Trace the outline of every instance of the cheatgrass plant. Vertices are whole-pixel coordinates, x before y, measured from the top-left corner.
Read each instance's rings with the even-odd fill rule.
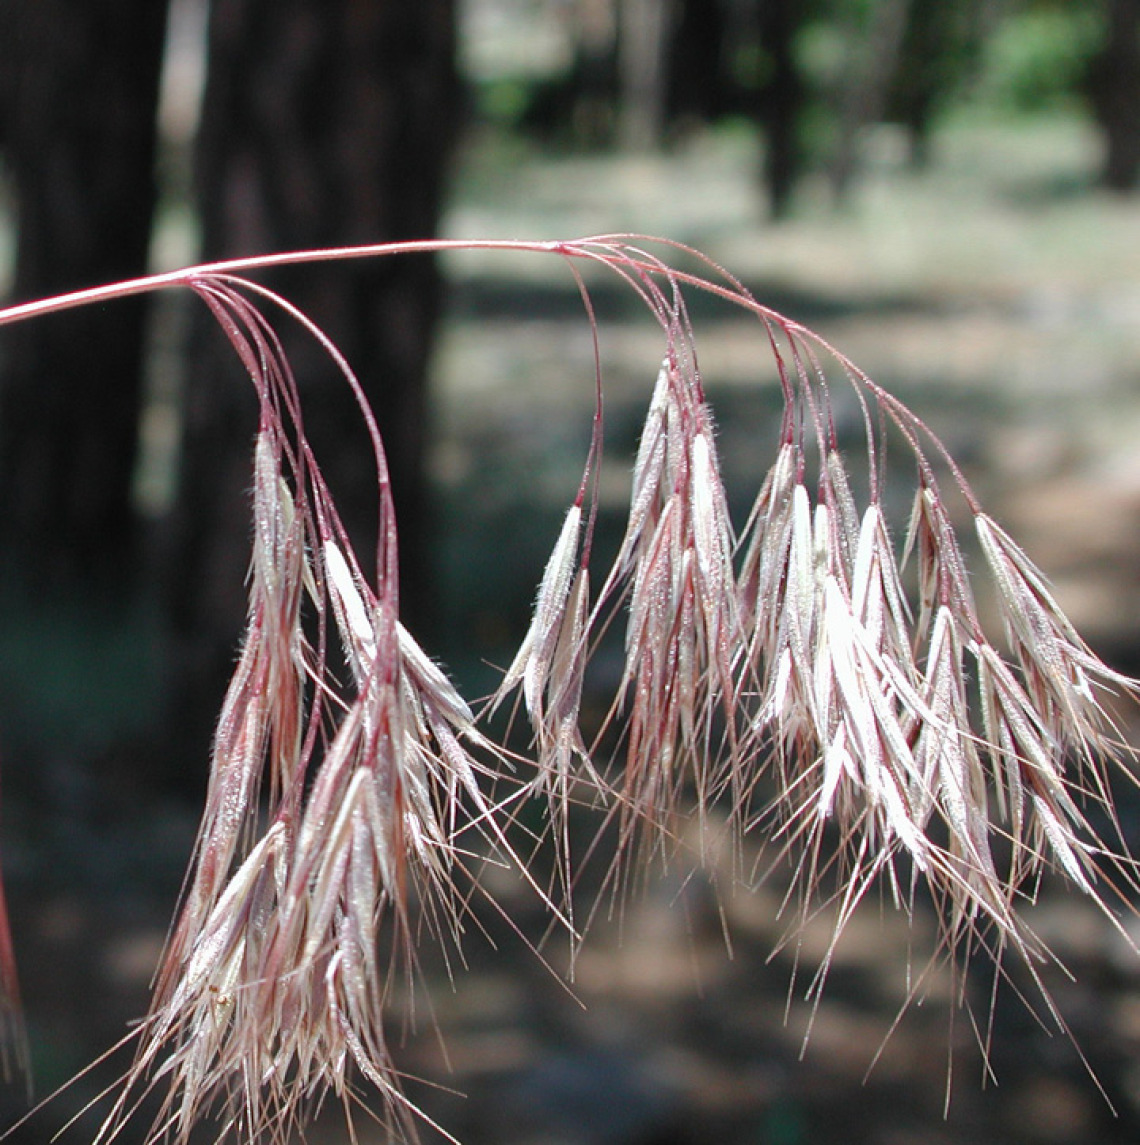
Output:
[[[208,794],[190,873],[125,1077],[97,1140],[111,1142],[148,1097],[160,1102],[149,1140],[182,1142],[207,1117],[235,1142],[284,1141],[330,1093],[351,1109],[369,1086],[395,1135],[414,1139],[419,1113],[403,1095],[383,1024],[391,991],[414,974],[420,943],[457,944],[486,859],[515,866],[575,943],[586,929],[572,903],[579,863],[567,824],[572,805],[593,805],[616,848],[607,884],[617,894],[651,861],[703,861],[704,849],[681,852],[688,825],[728,824],[740,857],[747,837],[792,872],[785,906],[792,928],[830,910],[836,943],[859,902],[875,887],[907,913],[921,900],[937,907],[940,956],[960,972],[974,955],[1023,961],[1062,1029],[1039,972],[1049,954],[1023,915],[1048,871],[1094,901],[1114,924],[1138,887],[1113,811],[1109,769],[1129,757],[1108,711],[1137,685],[1099,660],[1062,613],[1041,572],[980,505],[960,471],[922,421],[817,335],[757,302],[740,282],[690,249],[659,240],[609,236],[570,242],[424,242],[268,256],[207,265],[0,310],[0,324],[159,289],[191,289],[215,317],[254,385],[261,413],[251,432],[252,541],[246,630],[214,739]],[[660,327],[661,351],[633,469],[626,528],[608,568],[594,554],[604,427],[600,355],[594,427],[580,482],[538,586],[532,621],[495,694],[472,706],[400,623],[395,519],[381,438],[350,364],[304,314],[250,277],[272,266],[458,248],[564,259],[594,326],[587,270],[614,273],[642,299]],[[773,361],[785,401],[775,456],[744,520],[731,520],[686,297],[702,290],[756,317],[758,351]],[[375,583],[367,582],[305,433],[304,411],[276,329],[296,322],[327,351],[331,381],[355,392],[375,450],[379,533]],[[10,939],[0,897],[0,1040],[7,1062],[27,1068]],[[592,654],[617,631],[624,663],[601,720],[583,723]],[[885,487],[887,445],[913,468],[913,507],[893,537]],[[863,424],[860,447],[840,449],[833,404],[837,386],[853,393]],[[531,751],[521,756],[491,735],[496,710],[529,722]],[[544,800],[545,840],[517,831],[520,807]],[[989,578],[1001,630],[985,628],[972,587]],[[543,842],[555,852],[553,882],[528,873]],[[830,952],[810,988],[823,986]],[[746,884],[758,868],[736,866]]]

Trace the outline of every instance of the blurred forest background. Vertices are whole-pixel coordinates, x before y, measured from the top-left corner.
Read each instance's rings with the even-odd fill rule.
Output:
[[[304,247],[428,237],[565,238],[619,229],[665,235],[697,246],[739,275],[762,301],[815,328],[930,421],[1003,521],[1045,569],[1082,632],[1125,671],[1140,664],[1140,0],[212,0],[0,0],[0,291],[13,302],[210,258]],[[193,840],[213,721],[242,622],[253,401],[225,343],[189,298],[169,296],[0,329],[0,757],[5,768],[2,847],[40,1093],[66,1081],[138,1016]],[[863,1079],[907,992],[907,958],[922,966],[926,931],[870,906],[844,943],[802,1061],[810,1005],[789,988],[792,954],[767,959],[782,932],[777,885],[726,896],[734,957],[727,957],[712,882],[660,880],[579,956],[573,999],[498,921],[489,920],[499,950],[474,937],[455,989],[424,955],[441,1045],[427,1021],[398,1050],[402,1066],[468,1096],[417,1086],[414,1096],[469,1145],[645,1145],[675,1143],[1125,1142],[1140,1139],[1140,960],[1083,902],[1047,894],[1033,918],[1075,977],[1049,980],[1118,1117],[1090,1081],[1074,1048],[1029,1017],[1008,987],[1001,995],[991,1050],[999,1085],[983,1087],[981,1057],[964,1014],[953,1024],[939,973]],[[523,629],[537,578],[582,468],[592,404],[591,340],[574,284],[556,260],[469,253],[267,277],[334,335],[377,403],[394,471],[409,622],[472,693],[486,693]],[[721,432],[726,474],[743,498],[769,463],[779,396],[760,330],[740,316],[697,305],[697,340]],[[616,513],[660,348],[636,301],[597,283],[613,460],[603,491]],[[365,555],[375,506],[366,445],[350,404],[317,354],[290,341],[318,455]],[[16,1141],[42,1141],[98,1088],[90,1078]],[[503,888],[521,928],[545,925],[534,904]],[[1124,799],[1125,831],[1136,846],[1140,807]],[[954,1095],[943,1117],[949,1047],[954,1047]],[[986,974],[971,989],[985,1011]],[[824,932],[803,940],[808,963]]]

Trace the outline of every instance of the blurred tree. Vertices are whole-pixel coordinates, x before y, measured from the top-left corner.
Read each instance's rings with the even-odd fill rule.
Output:
[[[558,10],[571,48],[569,65],[563,74],[531,86],[529,106],[522,117],[522,126],[554,139],[565,139],[574,147],[589,149],[618,145],[635,151],[660,147],[667,123],[673,78],[670,55],[674,44],[678,17],[683,23],[687,0],[570,0]]]
[[[197,181],[204,256],[430,236],[436,228],[458,105],[452,1],[215,0],[211,12],[209,77],[201,120]],[[138,275],[145,270],[155,204],[156,113],[167,16],[162,0],[0,0],[0,133],[16,194],[19,217],[15,295],[26,298]],[[146,306],[130,301],[6,329],[0,340],[0,530],[6,562],[40,593],[48,571],[64,593],[89,600],[96,585],[126,603],[138,587],[132,488],[142,391]],[[248,551],[248,462],[255,424],[248,389],[221,337],[205,319],[193,338],[180,492],[165,538],[180,684],[187,689],[176,739],[200,755],[243,617],[242,586]],[[400,517],[405,604],[425,621],[424,377],[441,282],[431,260],[402,260],[280,276],[273,281],[334,335],[360,373],[383,425]],[[308,425],[366,563],[374,542],[376,483],[371,453],[344,387],[311,345],[301,338],[290,352],[309,400]]]
[[[845,197],[855,176],[858,163],[858,145],[865,128],[881,120],[885,112],[890,84],[899,67],[899,56],[914,0],[879,0],[863,12],[862,6],[848,5],[842,15],[849,50],[837,108],[837,144],[830,166],[830,179],[835,198],[840,201]]]
[[[22,300],[140,274],[145,269],[155,202],[156,113],[167,7],[157,0],[0,0],[0,123],[16,201],[17,239],[13,295]],[[0,343],[0,527],[7,565],[41,593],[47,580],[66,592],[101,590],[99,594],[122,600],[131,591],[135,558],[131,491],[140,404],[146,302],[139,300],[7,328]]]
[[[670,79],[666,65],[674,29],[674,6],[659,0],[618,0],[619,26],[619,74],[620,82],[618,128],[619,143],[628,150],[641,151],[660,146],[664,132]]]
[[[199,138],[197,182],[204,257],[427,237],[436,233],[458,106],[452,0],[214,0],[209,31],[209,65]],[[248,557],[249,462],[256,423],[251,392],[221,334],[204,312],[193,341],[187,392],[183,469],[172,540],[175,617],[180,649],[178,669],[194,727],[211,718],[244,613],[243,570]],[[430,622],[426,561],[426,513],[423,468],[426,366],[442,288],[434,262],[426,258],[295,269],[266,279],[328,331],[360,376],[384,432],[400,528],[403,602],[415,625]],[[371,453],[348,389],[313,341],[283,323],[287,351],[306,399],[306,426],[366,568],[375,549],[377,482]]]
[[[976,36],[981,43],[982,65],[978,96],[986,103],[1022,115],[1060,109],[1090,111],[1102,136],[1105,154],[1100,178],[1106,186],[1127,192],[1140,184],[1140,27],[1140,0],[1008,0],[1000,5],[978,4],[982,16]]]
[[[962,0],[952,5],[939,0],[911,0],[895,70],[888,87],[886,114],[888,119],[901,124],[908,130],[909,160],[915,168],[924,166],[929,158],[930,133],[937,114],[965,88],[976,72],[984,39],[998,13],[999,5],[981,0]]]
[[[976,96],[982,104],[1004,113],[1031,115],[1079,107],[1084,101],[1090,64],[1105,42],[1108,0],[1006,0],[1000,4],[981,3],[979,11],[983,14],[981,65]]]
[[[686,122],[709,123],[732,110],[732,100],[725,82],[732,10],[741,7],[730,0],[706,0],[705,4],[679,0],[670,36],[665,64],[667,71],[667,115],[672,122],[683,126]]]
[[[671,14],[640,26],[630,18],[622,26],[621,52],[637,58],[653,55],[655,84],[625,85],[622,99],[645,102],[639,91],[655,92],[656,103],[650,111],[627,106],[622,114],[637,123],[654,122],[658,137],[693,123],[713,123],[725,116],[742,115],[756,122],[764,133],[764,158],[760,174],[773,216],[785,215],[802,161],[799,123],[808,94],[796,62],[796,40],[813,6],[800,0],[676,0],[665,8]],[[628,11],[635,11],[637,6],[625,0]],[[643,46],[651,41],[657,45],[653,51]],[[635,133],[627,132],[624,142],[635,138]],[[644,63],[636,72],[652,70]]]
[[[556,140],[582,150],[608,146],[615,137],[615,117],[618,87],[617,40],[617,14],[613,0],[568,0],[556,9],[569,46],[569,61],[565,71],[537,80],[530,77],[519,85],[523,90],[517,118],[508,124],[546,140]]]
[[[1089,94],[1096,118],[1104,133],[1105,153],[1102,181],[1113,190],[1130,191],[1140,186],[1140,0],[1108,0],[1103,46],[1091,64],[1089,75]]]
[[[807,98],[807,90],[796,61],[796,40],[807,17],[807,5],[793,0],[760,0],[758,44],[766,63],[757,92],[756,116],[765,131],[765,147],[762,177],[768,194],[770,211],[775,218],[784,217],[790,208],[792,192],[803,163],[803,150],[800,138],[800,121]]]
[[[522,126],[590,148],[615,143],[635,150],[661,146],[686,129],[738,114],[760,125],[765,137],[762,177],[773,215],[784,214],[803,158],[800,124],[808,93],[796,60],[796,41],[814,6],[801,0],[676,0],[662,4],[638,0],[580,0],[569,8],[571,38],[575,46],[572,65],[559,81],[537,87]]]

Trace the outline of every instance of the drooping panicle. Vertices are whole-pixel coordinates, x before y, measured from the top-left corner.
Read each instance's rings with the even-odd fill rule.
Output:
[[[139,1093],[161,1085],[166,1091],[151,1139],[185,1142],[199,1119],[217,1115],[240,1140],[284,1139],[330,1091],[350,1105],[360,1076],[375,1084],[391,1125],[405,1138],[415,1137],[415,1112],[403,1096],[383,1028],[385,1004],[397,983],[415,969],[414,935],[456,941],[469,890],[459,891],[466,841],[479,837],[506,859],[510,852],[482,783],[495,750],[479,732],[469,706],[398,621],[393,576],[395,531],[386,485],[380,488],[381,580],[375,592],[366,583],[304,435],[297,392],[265,319],[250,310],[238,287],[230,283],[202,285],[248,369],[262,405],[253,462],[252,545],[247,632],[218,724],[207,803],[190,880],[156,980],[152,1010],[141,1026],[136,1061],[99,1137],[106,1142],[119,1133]]]
[[[1118,836],[1107,761],[1123,754],[1110,713],[1112,693],[1135,693],[1137,684],[1106,666],[1080,638],[1032,561],[981,507],[961,472],[923,421],[817,336],[760,305],[741,283],[689,249],[665,244],[701,271],[671,269],[646,240],[608,235],[569,244],[482,244],[602,264],[638,295],[660,327],[665,348],[635,458],[625,527],[610,567],[595,575],[603,412],[598,323],[582,275],[574,271],[592,330],[597,368],[594,430],[583,476],[538,586],[531,624],[493,699],[478,717],[400,622],[394,510],[380,433],[354,374],[327,336],[281,297],[216,265],[161,280],[192,287],[209,307],[251,378],[261,408],[252,465],[252,551],[246,631],[216,729],[207,801],[190,875],[138,1037],[137,1059],[96,1143],[114,1139],[144,1093],[160,1091],[160,1113],[148,1141],[186,1144],[197,1121],[216,1115],[222,1135],[283,1143],[330,1091],[349,1108],[361,1076],[376,1086],[392,1136],[415,1138],[417,1113],[402,1095],[384,1024],[384,1007],[416,967],[418,941],[458,942],[473,899],[473,867],[488,857],[516,867],[576,940],[571,910],[541,888],[509,843],[525,797],[547,798],[550,815],[533,844],[554,836],[562,892],[578,885],[567,825],[573,802],[605,804],[616,845],[611,887],[655,851],[673,858],[693,823],[711,832],[716,801],[726,802],[736,858],[762,831],[788,865],[793,925],[832,910],[834,932],[808,994],[817,995],[852,910],[877,885],[905,912],[924,897],[936,910],[940,951],[956,968],[978,950],[1031,963],[1045,952],[1020,911],[1046,870],[1055,869],[1119,923],[1104,894],[1138,891],[1132,859],[1097,834],[1106,821]],[[684,292],[702,289],[758,316],[784,404],[776,456],[736,540]],[[266,308],[308,330],[356,397],[375,452],[379,538],[372,580],[353,550],[305,434],[299,393]],[[534,764],[504,798],[510,754],[482,733],[480,719],[517,695],[531,727]],[[14,970],[0,898],[0,1048],[21,1053]],[[917,486],[901,546],[893,538],[898,474],[887,466],[888,445]],[[594,701],[589,657],[615,643],[620,669],[596,675],[612,689]],[[971,519],[986,579],[973,580],[959,522]],[[989,584],[1004,632],[990,635],[977,602]],[[334,251],[277,258],[338,258]],[[584,730],[584,709],[604,713]]]

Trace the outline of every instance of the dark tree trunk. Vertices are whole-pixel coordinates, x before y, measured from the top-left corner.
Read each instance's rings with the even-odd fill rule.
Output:
[[[935,0],[912,0],[899,53],[899,65],[893,78],[888,112],[907,129],[910,167],[916,170],[927,168],[929,161],[932,118],[939,101],[953,85],[956,78],[947,65],[951,25],[957,10]]]
[[[803,108],[805,91],[795,60],[795,37],[805,16],[805,6],[797,0],[759,0],[759,42],[771,65],[759,95],[759,118],[765,130],[765,147],[762,177],[769,199],[769,210],[774,218],[782,218],[788,213],[795,181],[801,168],[802,157],[799,139],[799,119]]]
[[[16,196],[18,225],[14,294],[18,301],[136,275],[145,270],[154,204],[155,117],[165,29],[165,4],[158,0],[2,0],[0,8],[0,73],[4,143]],[[0,336],[0,523],[8,563],[41,588],[47,579],[67,591],[99,585],[116,597],[125,595],[133,562],[133,521],[130,495],[140,404],[145,301],[132,301],[6,328]]]
[[[732,109],[735,93],[727,67],[729,24],[724,0],[677,0],[669,46],[668,73],[668,112],[671,122],[684,125],[686,121],[708,124]]]
[[[1094,62],[1090,79],[1090,95],[1097,118],[1104,132],[1105,144],[1105,159],[1102,178],[1105,185],[1113,190],[1132,191],[1140,184],[1140,0],[1110,0],[1108,7],[1108,24],[1106,42],[1099,56]]]
[[[436,232],[457,109],[453,0],[214,0],[209,37],[210,59],[200,132],[197,181],[206,257],[429,237]],[[193,339],[180,500],[175,521],[175,616],[185,660],[181,666],[189,703],[204,714],[215,701],[244,613],[243,575],[249,552],[248,496],[252,439],[256,426],[252,393],[223,337],[204,314]],[[432,259],[402,257],[288,271],[261,279],[298,305],[334,339],[358,374],[380,419],[392,476],[400,534],[402,602],[414,625],[428,622],[424,456],[425,376],[441,283]],[[366,569],[375,550],[376,472],[360,417],[341,378],[313,341],[274,316],[302,391],[307,431]]]

